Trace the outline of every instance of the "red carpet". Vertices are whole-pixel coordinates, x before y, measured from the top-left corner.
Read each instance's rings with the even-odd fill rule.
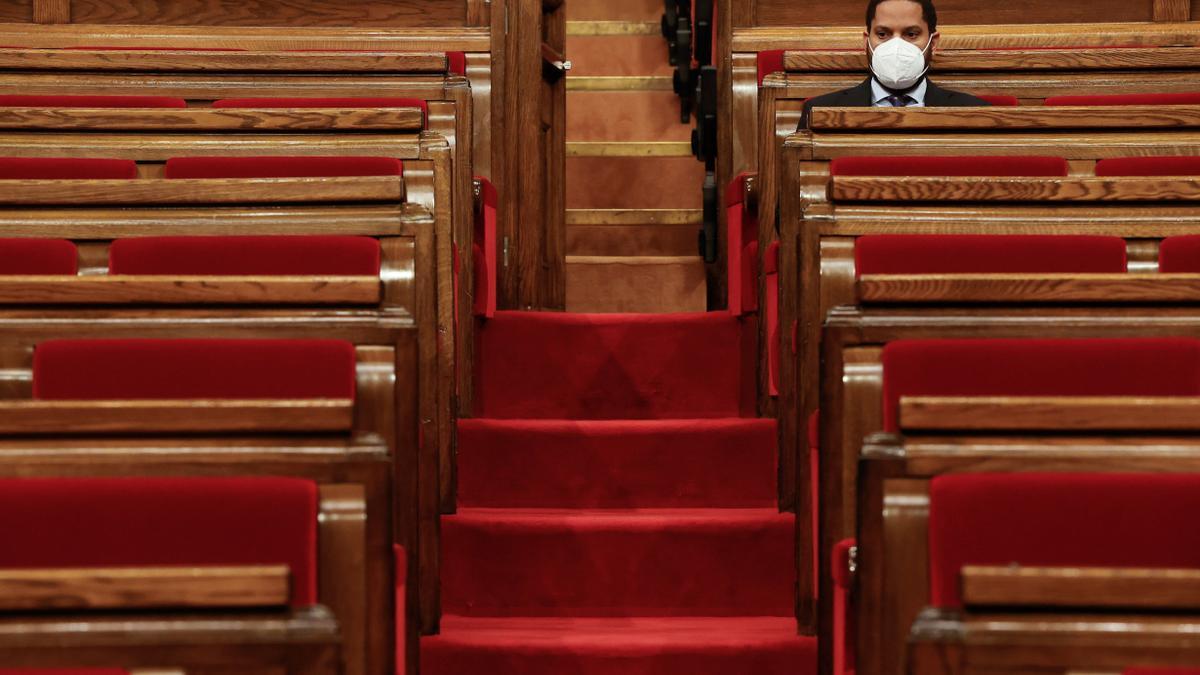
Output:
[[[744,362],[743,325],[724,313],[681,315],[581,315],[502,312],[482,326],[479,355],[478,418],[458,423],[459,510],[442,520],[442,598],[444,615],[440,635],[422,640],[422,675],[712,675],[736,673],[806,675],[815,671],[815,641],[798,636],[794,619],[794,515],[778,512],[775,421],[740,417],[746,402],[741,393],[754,370]]]

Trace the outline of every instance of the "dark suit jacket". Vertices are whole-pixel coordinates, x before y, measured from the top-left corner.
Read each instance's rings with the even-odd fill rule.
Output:
[[[805,102],[802,117],[798,129],[802,130],[808,127],[809,114],[812,107],[871,107],[874,103],[870,76],[864,82],[852,88],[812,98]],[[928,107],[959,107],[990,106],[987,102],[968,94],[947,90],[936,86],[932,81],[928,81],[924,104]]]

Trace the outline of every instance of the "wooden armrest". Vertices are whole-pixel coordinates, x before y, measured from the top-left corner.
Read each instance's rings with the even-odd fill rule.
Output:
[[[18,130],[195,131],[294,131],[317,130],[384,130],[418,132],[424,127],[424,116],[420,108],[272,108],[268,109],[234,108],[223,109],[211,108],[156,109],[16,108],[0,109],[0,129]]]
[[[1171,431],[1189,432],[1200,431],[1200,397],[949,397],[905,396],[900,399],[900,425],[903,430],[956,431]]]
[[[1059,608],[1200,610],[1200,569],[1176,569],[967,566],[961,572],[963,602],[967,606],[1017,607],[1034,606]]]
[[[144,567],[53,569],[0,569],[0,611],[111,609],[280,607],[288,605],[290,595],[290,579],[288,566],[262,566]]]
[[[1142,106],[1045,106],[972,108],[968,110],[949,108],[814,108],[811,112],[810,128],[815,131],[843,131],[860,132],[865,129],[890,130],[988,130],[995,129],[1024,130],[1164,128],[1200,127],[1200,105]]]
[[[882,177],[834,176],[830,182],[829,199],[836,201],[912,201],[916,202],[969,201],[998,202],[1093,201],[1200,201],[1200,177],[1081,177],[1059,178],[999,177]]]
[[[370,176],[363,177],[193,179],[148,179],[46,180],[8,180],[0,182],[0,205],[40,205],[71,204],[94,205],[132,204],[218,204],[241,203],[296,203],[362,201],[399,202],[405,199],[404,181],[400,176]]]
[[[375,276],[169,276],[148,275],[61,276],[0,276],[0,305],[143,304],[292,304],[315,305],[346,304],[377,305],[381,300],[381,281]]]
[[[51,435],[97,433],[130,433],[135,434],[181,432],[330,432],[351,430],[353,421],[353,401],[349,399],[261,399],[243,400],[188,399],[184,400],[104,400],[72,401],[12,400],[0,401],[0,435]]]
[[[264,51],[228,52],[139,50],[0,49],[0,70],[66,70],[203,72],[213,70],[228,72],[238,71],[257,72],[362,72],[446,73],[447,61],[444,53],[399,53],[383,50],[368,52],[321,52],[316,59],[313,53]]]
[[[1111,274],[938,274],[862,275],[857,282],[858,299],[864,303],[1041,303],[1074,302],[1107,304],[1129,302],[1200,302],[1200,274],[1168,274],[1140,275],[1115,273]]]

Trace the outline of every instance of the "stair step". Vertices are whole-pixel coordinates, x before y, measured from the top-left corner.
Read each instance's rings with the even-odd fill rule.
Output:
[[[593,20],[568,20],[566,24],[567,36],[610,36],[625,35],[654,36],[658,38],[665,55],[666,45],[665,40],[662,36],[661,21],[615,21]]]
[[[795,583],[794,516],[774,509],[663,509],[613,510],[464,508],[442,519],[442,597],[445,613],[466,616],[793,616]]]
[[[702,205],[702,186],[704,178],[704,165],[691,157],[568,157],[566,161],[566,205],[568,209],[699,209]]]
[[[739,387],[743,373],[752,374],[753,363],[743,366],[741,357],[743,332],[737,320],[721,312],[688,314],[585,314],[500,311],[484,325],[480,336],[479,383],[476,391],[477,417],[520,419],[656,419],[740,417]]]
[[[696,255],[698,248],[697,237],[699,224],[679,225],[628,225],[568,226],[566,230],[566,254],[571,257],[586,256],[613,257],[642,256],[669,257],[686,257]]]
[[[579,421],[563,420],[501,420],[476,418],[458,420],[458,502],[461,507],[549,508],[722,508],[771,507],[777,501],[776,446],[776,422],[771,419],[741,418],[716,419]]]
[[[705,268],[701,259],[696,254],[688,256],[566,256],[566,306],[568,311],[579,312],[635,313],[701,312],[707,308],[707,289]]]
[[[690,141],[603,141],[597,142],[581,141],[566,142],[566,157],[692,157]]]
[[[566,134],[567,142],[592,141],[619,142],[632,138],[687,143],[689,156],[692,125],[680,123],[678,98],[672,92],[648,92],[642,91],[608,92],[577,91],[567,93]]]
[[[570,76],[575,78],[593,76],[644,76],[653,75],[670,77],[674,71],[668,60],[667,42],[659,35],[590,35],[569,38],[569,54],[573,65]]]
[[[565,5],[567,22],[600,20],[659,23],[664,10],[663,0],[623,0],[617,3],[610,0],[573,0]]]
[[[623,75],[619,76],[568,76],[567,81],[567,91],[673,91],[673,81],[670,75]]]
[[[756,675],[813,675],[816,666],[815,639],[797,635],[795,621],[784,617],[584,618],[475,618],[447,615],[442,618],[440,635],[422,639],[422,672],[426,675],[563,675],[661,675],[665,673],[687,673],[691,675],[728,675],[732,673],[752,673]]]
[[[702,211],[698,209],[568,209],[566,213],[566,225],[571,226],[610,226],[633,225],[688,225],[699,224],[702,219]]]

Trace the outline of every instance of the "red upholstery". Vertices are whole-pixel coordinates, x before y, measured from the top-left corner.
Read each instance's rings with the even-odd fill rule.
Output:
[[[1146,338],[1142,339],[1055,339],[901,340],[888,343],[882,353],[883,374],[884,427],[889,431],[896,431],[899,398],[905,395],[956,396],[993,395],[997,396],[1142,395],[1153,396],[1200,395],[1200,341],[1183,338]]]
[[[981,156],[949,157],[907,157],[860,156],[835,158],[831,163],[831,175],[836,176],[1016,176],[1039,177],[1064,177],[1068,175],[1068,165],[1066,160],[1060,157],[1031,156],[1021,157]]]
[[[72,241],[52,239],[0,238],[0,274],[7,275],[72,275],[77,273],[77,249]]]
[[[93,96],[71,95],[0,95],[0,107],[91,108],[187,108],[187,102],[181,98],[158,96]]]
[[[0,157],[0,179],[22,179],[26,180],[41,179],[134,179],[138,177],[137,163],[131,160],[78,158],[44,158]]]
[[[99,339],[95,340],[52,340],[36,345],[33,362],[33,398],[57,400],[112,399],[261,398],[353,398],[355,391],[355,350],[351,343],[335,340],[201,339]]]
[[[869,235],[855,239],[856,274],[1044,273],[1120,273],[1126,271],[1126,244],[1123,238],[1102,236],[1040,235]]]
[[[963,565],[1012,565],[1179,568],[1200,568],[1200,529],[1179,526],[1200,509],[1200,474],[1088,474],[988,473],[945,475],[933,478],[930,495],[929,530],[931,604],[941,607],[960,607],[959,579]]]
[[[832,553],[832,574],[834,583],[833,608],[834,617],[833,626],[834,635],[833,646],[834,673],[839,675],[855,671],[855,628],[852,603],[849,596],[853,587],[853,578],[849,571],[850,551],[855,545],[855,540],[847,539],[836,544]]]
[[[1200,668],[1133,668],[1124,670],[1122,675],[1200,675]]]
[[[1186,235],[1165,238],[1162,242],[1159,251],[1159,273],[1200,273],[1200,235]]]
[[[345,236],[269,236],[189,237],[152,237],[114,240],[109,250],[110,274],[161,275],[379,275],[381,257],[379,240],[371,237]]]
[[[768,389],[771,396],[779,396],[779,376],[781,363],[782,339],[779,322],[779,280],[778,265],[779,241],[771,243],[764,255],[764,273],[767,331],[770,338],[768,345],[768,360],[769,368]]]
[[[463,52],[446,52],[448,67],[448,73],[465,76],[466,72],[466,54]]]
[[[726,186],[725,201],[727,216],[728,311],[736,317],[744,313],[758,311],[757,285],[758,281],[758,222],[755,216],[747,214],[743,205],[745,180],[753,174],[744,171]]]
[[[1193,105],[1200,104],[1200,92],[1187,93],[1129,94],[1065,96],[1048,97],[1045,101],[1046,106],[1105,106],[1128,105]]]
[[[784,71],[784,50],[768,50],[764,51],[760,51],[757,56],[758,83],[761,87],[765,77],[773,73]]]
[[[1020,105],[1019,99],[1015,96],[1007,95],[995,95],[981,94],[976,96],[994,106],[1012,107]]]
[[[1189,157],[1139,157],[1106,159],[1098,161],[1094,172],[1098,176],[1171,176],[1200,175],[1200,157],[1191,156]]]
[[[128,671],[120,669],[105,669],[89,668],[67,669],[43,669],[22,668],[18,669],[0,669],[0,675],[127,675]]]
[[[390,97],[317,97],[311,98],[297,97],[260,98],[235,98],[215,100],[212,105],[215,108],[420,108],[424,119],[428,116],[428,104],[426,100],[414,98]]]
[[[317,487],[312,481],[286,478],[90,478],[0,479],[0,556],[0,569],[97,566],[288,564],[292,572],[292,605],[308,605],[317,602]]]
[[[473,254],[475,281],[473,310],[475,315],[489,318],[495,315],[497,304],[497,281],[498,267],[497,263],[498,233],[497,215],[498,211],[498,192],[488,179],[477,176],[476,180],[481,182],[483,207],[482,212],[475,222]]]
[[[400,544],[393,544],[394,560],[394,623],[395,638],[394,671],[395,675],[405,675],[407,656],[407,630],[406,626],[407,602],[407,580],[408,564],[405,550]]]
[[[201,178],[247,178],[302,177],[375,176],[402,175],[402,162],[398,159],[383,157],[309,157],[287,156],[262,156],[258,157],[183,157],[171,158],[166,162],[164,174],[168,179]]]

